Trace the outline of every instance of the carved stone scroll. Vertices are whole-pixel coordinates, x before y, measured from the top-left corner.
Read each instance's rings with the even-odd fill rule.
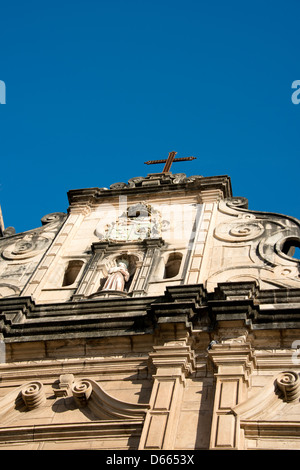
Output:
[[[75,400],[79,407],[86,406],[87,403],[91,395],[93,390],[91,382],[88,380],[83,379],[72,384],[72,392]]]
[[[91,379],[88,378],[76,379],[71,388],[73,396],[77,404],[80,408],[88,406],[89,408],[97,418],[104,419],[136,419],[143,420],[149,405],[145,404],[139,404],[131,403],[119,400],[113,397],[103,390],[99,384]]]
[[[26,406],[29,410],[36,408],[42,404],[46,400],[43,385],[40,381],[36,381],[25,385],[23,389],[21,391],[21,395],[24,402]]]
[[[284,371],[277,377],[276,382],[277,388],[281,391],[286,402],[291,402],[298,399],[300,395],[300,381],[299,376],[296,372],[292,371]]]

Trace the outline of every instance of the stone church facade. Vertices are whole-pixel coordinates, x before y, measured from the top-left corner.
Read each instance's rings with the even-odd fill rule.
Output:
[[[1,217],[0,244],[0,449],[107,449],[111,450],[300,449],[300,360],[297,355],[300,344],[300,280],[299,261],[292,254],[300,244],[300,222],[293,217],[249,210],[245,197],[233,197],[229,176],[205,177],[166,172],[133,178],[126,183],[114,183],[108,188],[91,188],[68,191],[69,207],[67,213],[54,213],[43,217],[41,227],[21,233],[5,228]]]

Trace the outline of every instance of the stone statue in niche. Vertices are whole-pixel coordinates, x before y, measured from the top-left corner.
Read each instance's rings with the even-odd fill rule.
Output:
[[[118,261],[117,262],[117,266],[114,267],[109,270],[108,277],[103,287],[102,291],[111,290],[124,291],[125,285],[125,283],[129,280],[130,274],[128,270],[128,262],[125,260],[120,260]]]

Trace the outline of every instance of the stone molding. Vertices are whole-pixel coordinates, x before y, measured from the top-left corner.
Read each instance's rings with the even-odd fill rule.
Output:
[[[72,190],[68,192],[69,205],[69,211],[73,211],[76,206],[81,207],[87,205],[91,206],[100,200],[122,195],[140,195],[157,193],[157,190],[164,193],[178,191],[196,191],[202,193],[209,194],[209,201],[217,201],[223,198],[230,198],[232,195],[232,191],[230,178],[226,175],[222,176],[208,177],[194,176],[188,177],[184,174],[175,174],[169,173],[165,174],[161,173],[150,174],[146,177],[140,177],[132,178],[128,183],[115,183],[109,188],[91,188]]]
[[[0,333],[7,343],[15,343],[30,341],[49,341],[53,339],[84,338],[97,338],[109,335],[116,336],[154,334],[158,326],[166,323],[185,325],[188,331],[200,331],[209,333],[218,341],[222,340],[222,327],[226,338],[226,329],[236,326],[250,332],[266,330],[300,328],[300,289],[265,290],[261,291],[255,283],[221,283],[213,293],[208,293],[202,285],[187,285],[171,286],[166,289],[164,296],[88,299],[77,302],[68,302],[43,305],[35,303],[31,297],[24,297],[0,299]]]
[[[80,423],[36,424],[20,426],[0,426],[0,444],[5,448],[12,446],[14,451],[17,445],[27,445],[31,448],[45,442],[59,446],[59,450],[63,447],[66,451],[70,449],[70,443],[72,443],[72,449],[76,448],[77,441],[81,444],[80,448],[82,449],[82,440],[86,445],[85,449],[93,449],[93,443],[101,441],[102,447],[108,442],[112,451],[115,451],[115,446],[121,445],[123,450],[129,448],[128,442],[134,440],[138,441],[140,436],[141,430],[143,425],[143,421],[138,419],[134,420],[126,420],[106,421],[100,421]]]

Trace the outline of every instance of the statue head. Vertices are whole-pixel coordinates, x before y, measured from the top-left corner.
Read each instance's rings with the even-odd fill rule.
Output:
[[[129,266],[129,265],[128,261],[125,259],[121,259],[117,260],[117,265],[119,266],[123,265],[127,270]]]

